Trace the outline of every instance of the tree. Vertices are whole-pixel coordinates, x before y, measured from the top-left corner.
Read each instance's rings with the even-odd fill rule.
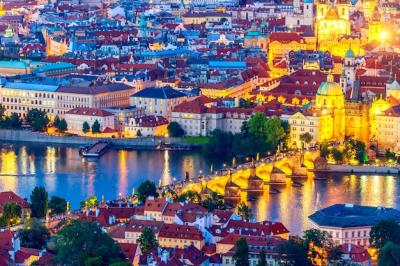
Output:
[[[388,160],[396,160],[396,156],[395,153],[390,151],[390,149],[387,149],[385,152],[385,159]]]
[[[320,157],[327,159],[330,154],[330,152],[328,144],[325,142],[321,144],[320,149]]]
[[[290,240],[283,243],[278,246],[278,251],[279,255],[278,256],[280,264],[280,265],[293,266],[301,265],[304,266],[311,266],[312,264],[310,260],[308,259],[307,254],[307,248],[301,243],[295,242],[294,240],[290,239]]]
[[[30,196],[31,204],[32,215],[33,217],[42,218],[46,216],[48,208],[48,194],[44,187],[35,187],[32,192]]]
[[[3,227],[17,224],[19,223],[21,218],[22,212],[21,206],[13,202],[8,202],[4,204],[3,208],[3,212],[0,221],[0,226]]]
[[[31,126],[33,130],[38,131],[45,131],[49,122],[46,112],[38,110],[39,109],[33,109],[29,110],[25,119],[26,122]]]
[[[265,251],[263,250],[261,250],[260,254],[260,258],[257,264],[257,266],[267,266],[266,257]]]
[[[18,231],[18,234],[21,241],[21,246],[29,248],[42,249],[45,245],[47,241],[50,237],[50,233],[48,229],[41,224],[35,221],[35,219],[30,219],[24,226],[24,228]]]
[[[66,131],[68,127],[67,123],[65,119],[64,119],[60,120],[60,121],[58,125],[58,127],[57,127],[60,132],[64,132]]]
[[[93,134],[99,133],[101,132],[100,129],[100,122],[99,124],[98,120],[95,120],[92,126],[91,130]]]
[[[138,240],[138,244],[140,245],[141,251],[145,254],[149,252],[153,248],[158,246],[158,243],[155,234],[151,228],[147,227],[143,229],[140,236]]]
[[[15,129],[19,129],[23,126],[22,125],[21,121],[17,113],[12,113],[10,117],[5,117],[1,120],[0,121],[0,127],[2,128]]]
[[[331,154],[333,158],[336,162],[342,162],[343,160],[343,153],[339,150],[337,148],[333,148],[332,147]]]
[[[90,131],[90,126],[88,122],[86,120],[82,125],[82,132],[86,134],[87,133]]]
[[[132,264],[126,261],[117,261],[112,263],[108,266],[132,266]]]
[[[182,128],[177,122],[173,121],[171,122],[170,122],[167,128],[169,136],[174,137],[182,137],[185,133],[185,132]]]
[[[139,128],[136,133],[137,138],[138,137],[141,137],[142,135],[141,131],[140,130]]]
[[[217,209],[224,210],[226,207],[223,200],[223,196],[220,195],[215,192],[212,192],[210,193],[211,197],[207,197],[204,201],[201,202],[201,205],[205,208],[210,212],[212,212]]]
[[[380,250],[378,258],[378,266],[396,266],[400,265],[400,245],[394,243],[390,241],[388,241],[388,243],[387,241],[381,250]]]
[[[235,249],[235,253],[233,257],[234,261],[235,261],[235,265],[240,266],[249,266],[249,248],[247,244],[247,242],[245,238],[241,238],[236,242]]]
[[[61,121],[58,115],[57,115],[54,120],[53,125],[57,128],[59,128],[60,121]]]
[[[303,238],[305,247],[308,248],[308,252],[312,261],[317,261],[315,260],[322,261],[327,263],[329,256],[329,251],[334,247],[333,242],[330,236],[326,231],[322,231],[317,229],[309,229],[304,232]]]
[[[212,131],[210,135],[209,142],[205,145],[204,150],[207,155],[218,156],[222,156],[227,157],[232,156],[232,152],[233,134],[229,132],[229,133],[224,132],[221,130],[217,129]]]
[[[152,182],[148,180],[146,180],[139,185],[137,193],[138,200],[141,202],[145,202],[146,198],[150,196],[156,197],[160,196],[159,195],[157,191],[156,185]]]
[[[238,214],[242,219],[246,221],[250,219],[252,216],[252,212],[251,208],[247,206],[245,202],[241,202],[238,206],[237,208]]]
[[[373,226],[372,227],[370,233],[370,241],[371,245],[379,249],[383,247],[386,243],[387,242],[392,242],[392,243],[400,245],[400,226],[393,220],[382,220],[377,224]]]
[[[50,200],[48,205],[50,210],[51,210],[51,214],[64,214],[67,210],[67,201],[64,199],[56,196],[52,196]]]
[[[181,193],[177,199],[180,202],[188,201],[198,203],[201,201],[201,195],[195,191],[192,191],[191,190]]]
[[[87,199],[87,200],[80,202],[80,206],[81,208],[88,207],[93,207],[98,205],[98,201],[96,196],[92,196]]]
[[[77,265],[98,265],[97,263],[102,263],[99,265],[108,265],[111,261],[120,260],[123,258],[118,244],[104,232],[98,224],[93,222],[82,222],[78,220],[72,220],[71,222],[58,231],[55,237],[55,248],[56,254],[53,259],[55,263],[68,266]],[[101,259],[94,259],[98,257]]]
[[[309,132],[306,132],[300,135],[300,140],[301,140],[303,144],[303,148],[304,148],[304,144],[308,144],[307,145],[312,141],[313,137]]]

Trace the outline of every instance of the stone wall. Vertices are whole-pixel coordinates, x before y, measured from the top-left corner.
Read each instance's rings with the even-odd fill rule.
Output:
[[[37,132],[33,132],[29,130],[12,130],[0,129],[0,141],[25,142],[47,143],[56,144],[79,145],[79,146],[91,144],[101,140],[107,140],[112,142],[115,147],[122,148],[145,149],[155,149],[159,143],[161,141],[172,144],[176,147],[195,147],[194,145],[190,145],[183,141],[179,138],[168,138],[168,139],[161,137],[144,137],[128,139],[114,139],[106,138],[108,139],[86,137],[76,136],[58,136],[50,135],[45,133]]]

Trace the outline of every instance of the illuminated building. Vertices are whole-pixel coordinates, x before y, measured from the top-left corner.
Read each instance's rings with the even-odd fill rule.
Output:
[[[349,9],[349,3],[332,5],[325,3],[318,3],[317,6],[317,15],[315,27],[317,36],[319,42],[323,41],[327,41],[338,40],[342,36],[350,34]]]
[[[130,118],[128,124],[124,128],[124,133],[125,137],[133,137],[138,135],[138,132],[140,132],[140,136],[166,136],[168,132],[167,128],[168,124],[168,120],[161,116],[157,116],[149,115],[151,116],[146,116],[134,118]]]
[[[372,18],[374,11],[377,7],[378,5],[378,1],[376,0],[364,0],[362,1],[364,17],[367,19],[365,20],[370,20]]]
[[[332,123],[326,124],[320,126],[327,128],[332,128],[332,136],[326,136],[328,140],[331,138],[339,140],[343,140],[345,135],[345,118],[344,99],[344,95],[342,87],[338,83],[334,82],[333,75],[328,75],[327,81],[322,83],[319,88],[317,92],[316,99],[316,108],[320,109],[323,114],[327,113],[331,115],[332,119]]]
[[[345,104],[345,135],[361,141],[365,143],[368,143],[370,139],[370,131],[369,110],[370,106],[368,103],[361,101],[346,101]]]
[[[400,152],[400,106],[396,106],[388,109],[382,112],[376,116],[376,126],[379,130],[376,131],[376,138],[378,145],[378,150],[383,153],[388,149],[395,152]]]
[[[149,87],[142,90],[133,94],[130,98],[130,105],[135,106],[144,110],[146,114],[151,115],[160,115],[168,118],[171,116],[172,108],[188,99],[187,95],[180,91],[176,90],[169,86],[163,87]]]
[[[400,83],[395,79],[393,79],[390,83],[390,80],[386,86],[386,97],[394,97],[396,99],[400,100]]]
[[[332,75],[328,75],[326,82],[321,83],[316,94],[315,105],[309,108],[291,115],[284,115],[283,119],[288,121],[290,128],[290,143],[299,148],[302,146],[301,135],[308,132],[312,137],[312,143],[320,143],[327,140],[343,140],[345,135],[345,110],[343,89],[338,83],[334,82]]]
[[[245,38],[244,41],[244,47],[249,48],[259,48],[265,51],[266,53],[267,49],[267,45],[268,43],[267,39],[267,35],[259,31],[256,23],[253,23],[250,30],[246,32]]]
[[[268,62],[271,67],[274,74],[274,67],[273,62],[285,57],[290,51],[305,50],[316,50],[316,43],[308,39],[304,38],[297,33],[285,32],[273,32],[269,37]]]
[[[2,16],[6,15],[6,11],[4,9],[4,4],[1,0],[0,5],[0,16]]]
[[[370,111],[370,123],[371,131],[370,129],[371,134],[371,138],[376,138],[377,132],[377,116],[381,114],[386,110],[390,108],[390,104],[385,100],[381,98],[379,99],[374,99],[371,106]]]
[[[399,211],[392,208],[375,207],[347,204],[336,204],[320,210],[309,216],[309,218],[314,228],[328,232],[334,242],[335,245],[339,245],[347,243],[356,244],[365,247],[370,247],[369,239],[371,228],[382,220],[394,219],[397,222],[399,222]]]
[[[381,41],[383,36],[382,35],[382,30],[383,26],[381,20],[381,15],[377,7],[376,9],[375,7],[373,15],[371,19],[368,24],[368,40],[369,42],[374,41]]]

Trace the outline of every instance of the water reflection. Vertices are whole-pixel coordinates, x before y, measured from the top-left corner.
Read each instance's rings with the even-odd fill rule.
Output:
[[[252,206],[255,210],[256,214],[259,219],[267,219],[275,221],[281,221],[290,228],[292,232],[299,234],[306,229],[310,228],[308,216],[317,210],[334,204],[343,203],[348,203],[377,206],[378,205],[396,208],[400,208],[399,193],[399,183],[397,177],[391,176],[355,176],[357,175],[345,176],[335,175],[329,177],[325,180],[316,180],[309,178],[303,181],[303,187],[297,187],[287,186],[280,189],[281,193],[269,195],[265,195],[257,199]]]
[[[99,199],[103,194],[106,199],[118,197],[119,193],[123,195],[130,194],[133,188],[138,186],[145,179],[164,184],[171,182],[172,178],[184,178],[186,172],[192,177],[197,175],[199,171],[208,172],[212,163],[214,171],[220,169],[221,164],[215,161],[208,160],[197,152],[145,151],[110,151],[98,160],[91,160],[83,159],[79,156],[77,147],[45,146],[37,144],[26,145],[14,144],[1,144],[0,149],[0,191],[7,190],[15,191],[24,197],[29,197],[31,190],[37,185],[44,185],[51,195],[56,195],[69,199],[73,208],[77,208],[82,200],[95,194]],[[348,203],[368,205],[383,205],[389,207],[399,207],[399,183],[397,177],[389,176],[349,176],[333,175],[324,180],[317,180],[310,176],[306,179],[300,181],[303,187],[292,187],[290,182],[280,188],[281,193],[273,194],[266,192],[251,204],[258,219],[265,220],[282,221],[293,232],[299,234],[309,226],[308,216],[318,209],[337,203]]]

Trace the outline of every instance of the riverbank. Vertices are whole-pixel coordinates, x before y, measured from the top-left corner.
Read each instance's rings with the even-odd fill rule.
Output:
[[[160,142],[169,143],[177,148],[186,148],[191,149],[200,148],[203,144],[200,142],[188,141],[184,138],[175,138],[153,137],[125,138],[127,139],[109,138],[97,138],[78,136],[57,136],[39,132],[34,132],[27,130],[12,130],[0,129],[0,141],[25,142],[72,145],[81,146],[95,143],[102,140],[111,141],[115,148],[126,149],[156,150]]]
[[[351,165],[328,165],[328,169],[314,170],[314,172],[321,173],[341,173],[346,174],[350,173],[351,174],[355,173],[360,174],[392,174],[396,175],[400,174],[400,169],[395,167],[384,166],[364,165],[359,165],[355,166]]]

